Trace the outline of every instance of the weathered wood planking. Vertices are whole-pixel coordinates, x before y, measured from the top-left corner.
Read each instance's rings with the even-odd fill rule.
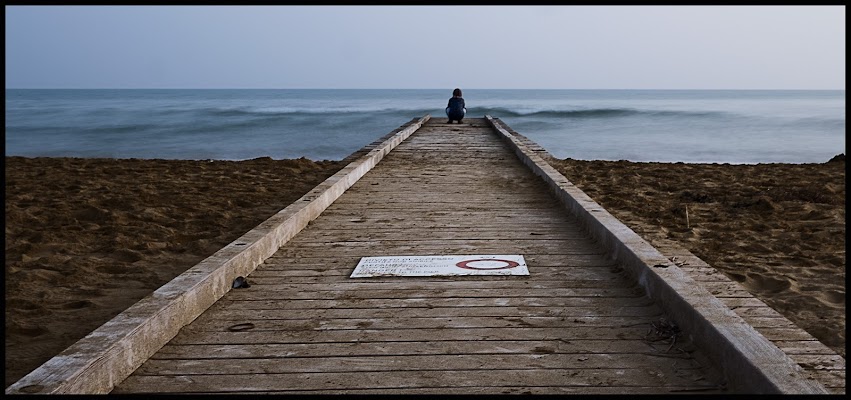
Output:
[[[606,253],[602,250],[596,253],[588,254],[563,254],[562,250],[555,249],[560,252],[556,254],[532,254],[525,257],[528,265],[542,266],[589,267],[609,267],[613,266],[613,261],[605,257]],[[349,268],[353,270],[360,256],[348,255],[344,257],[332,258],[321,256],[312,253],[301,257],[296,260],[291,257],[272,256],[267,261],[267,268],[274,269],[301,269],[300,265],[307,265],[311,268],[316,268],[320,270],[339,268]]]
[[[668,393],[674,390],[704,390],[718,392],[718,385],[702,383],[706,378],[701,370],[684,369],[675,374],[668,374],[662,369],[651,371],[644,369],[608,368],[604,369],[584,368],[545,369],[541,368],[519,369],[491,369],[486,362],[480,362],[478,369],[466,370],[453,370],[451,359],[441,363],[445,370],[412,370],[381,371],[367,370],[348,372],[312,372],[281,374],[266,373],[229,375],[214,374],[202,375],[178,375],[132,376],[127,380],[143,382],[152,391],[172,393],[177,392],[191,393],[195,392],[210,393],[226,392],[238,394],[242,393],[280,391],[318,392],[328,390],[337,393],[346,393],[351,390],[365,390],[383,389],[390,393],[403,393],[408,389],[430,389],[441,394],[446,389],[479,386],[486,382],[502,391],[517,387],[537,386],[547,393],[558,392],[558,388],[611,386],[621,388],[616,393],[631,393],[631,386],[656,387],[656,393]],[[117,388],[116,393],[125,393],[122,385]],[[202,390],[205,388],[217,388],[213,391]],[[664,360],[669,365],[671,360]]]
[[[177,375],[203,375],[208,374],[231,375],[268,373],[273,374],[348,372],[355,370],[384,371],[407,371],[444,370],[449,366],[458,370],[475,370],[485,366],[491,370],[500,370],[513,369],[520,365],[532,365],[541,370],[563,369],[570,365],[580,366],[584,369],[609,369],[612,364],[627,364],[638,365],[655,362],[654,356],[643,354],[591,354],[579,356],[572,354],[490,354],[428,355],[405,354],[400,356],[386,355],[381,358],[370,356],[328,356],[294,359],[282,363],[280,358],[258,358],[247,368],[243,365],[235,365],[227,359],[152,360],[138,370],[136,374],[140,376]],[[703,367],[693,359],[686,359],[679,363],[672,363],[664,373],[674,375],[679,371],[699,369]]]
[[[716,285],[712,290],[694,280],[672,260],[668,258],[603,208],[556,170],[547,162],[548,154],[542,149],[527,147],[530,142],[497,119],[486,115],[486,119],[523,163],[546,182],[554,195],[581,221],[586,230],[620,261],[629,274],[640,283],[648,295],[656,299],[681,327],[690,332],[696,344],[714,350],[708,353],[713,363],[720,366],[726,380],[731,388],[756,393],[770,393],[823,394],[828,392],[824,385],[808,376],[799,365],[761,333],[728,308],[714,294],[739,290],[733,287]],[[732,294],[746,297],[745,293]]]
[[[702,286],[708,282],[714,284],[713,296],[736,315],[756,330],[766,336],[788,356],[789,360],[803,369],[802,378],[790,379],[792,374],[779,376],[779,380],[808,384],[801,379],[818,382],[826,388],[828,393],[845,393],[844,358],[799,328],[793,328],[791,322],[758,299],[744,294],[743,288],[681,246],[670,240],[654,235],[654,246],[681,270]],[[525,153],[546,160],[553,159],[549,153],[532,141],[503,124],[499,124],[512,135],[512,140],[526,146]],[[785,328],[786,334],[778,335],[777,327]],[[594,204],[587,204],[584,208],[597,211]],[[569,186],[569,182],[560,178],[559,185]],[[578,193],[580,198],[585,194]],[[775,319],[763,318],[769,316]],[[799,339],[788,340],[794,337]]]
[[[392,150],[426,122],[431,116],[426,115],[404,125],[351,155],[348,164],[301,198],[215,253],[164,285],[7,388],[6,394],[84,394],[107,393],[172,338],[185,325],[189,323],[230,290],[232,280],[239,276],[250,274],[258,265],[299,232]]]
[[[283,310],[279,309],[255,310],[251,317],[260,320],[295,320],[328,319],[340,320],[349,319],[357,319],[359,315],[367,314],[373,318],[437,318],[460,317],[485,317],[504,318],[509,315],[513,318],[539,318],[543,317],[554,318],[568,318],[587,323],[599,318],[621,316],[634,317],[638,316],[657,317],[662,315],[661,309],[653,307],[639,306],[630,306],[614,307],[598,310],[590,307],[572,306],[565,306],[557,309],[553,307],[511,307],[507,306],[497,307],[409,307],[395,309],[385,308],[375,308],[367,310],[362,314],[352,309],[335,308],[331,309],[294,309]],[[245,316],[241,310],[228,309],[220,312],[201,315],[196,321],[202,322],[227,321],[244,320]]]
[[[232,310],[268,310],[272,309],[291,310],[310,309],[319,312],[324,309],[332,308],[339,309],[356,309],[363,308],[378,309],[443,308],[458,307],[458,300],[454,298],[442,298],[411,297],[402,299],[290,299],[285,302],[277,300],[220,300],[214,307],[224,307],[216,309],[225,311]],[[539,307],[560,310],[566,307],[582,306],[606,308],[610,307],[649,306],[653,305],[652,301],[641,297],[596,298],[578,297],[567,298],[561,297],[535,297],[530,295],[523,297],[465,297],[463,304],[465,308],[478,307]],[[605,315],[608,311],[603,311],[598,315]]]
[[[182,360],[223,358],[228,359],[269,357],[286,358],[301,358],[384,355],[389,356],[418,355],[508,354],[635,354],[639,354],[668,359],[692,361],[688,355],[664,352],[666,344],[648,344],[643,340],[603,340],[597,339],[566,341],[561,339],[537,340],[456,340],[438,341],[372,342],[301,343],[249,344],[242,345],[224,344],[190,344],[165,347],[150,359],[164,360],[169,359]],[[643,352],[636,353],[634,349],[647,346]]]
[[[115,393],[154,392],[195,393],[505,393],[531,391],[538,393],[668,393],[680,391],[721,392],[720,375],[683,336],[674,347],[667,341],[654,341],[648,330],[664,316],[659,306],[649,299],[559,205],[541,182],[511,154],[482,119],[469,119],[462,125],[451,125],[430,121],[387,156],[338,200],[248,277],[252,287],[229,292],[116,388]],[[530,277],[447,277],[348,279],[360,257],[386,255],[492,254],[523,254],[530,268]]]
[[[606,269],[596,268],[568,267],[559,268],[555,267],[539,267],[540,274],[531,275],[522,277],[522,281],[531,282],[537,284],[541,282],[552,282],[556,279],[558,284],[566,284],[566,282],[574,282],[578,285],[586,285],[590,281],[611,281],[621,279]],[[338,282],[341,275],[349,275],[348,269],[336,271],[328,276],[294,276],[283,270],[265,270],[260,273],[252,274],[251,284],[325,284]],[[463,278],[434,276],[436,277],[424,277],[418,282],[462,282],[476,280],[480,277],[467,277]],[[398,284],[408,280],[407,277],[398,277],[388,276],[386,277],[375,277],[369,280],[375,283],[391,283]],[[495,281],[517,281],[516,276],[496,276]]]

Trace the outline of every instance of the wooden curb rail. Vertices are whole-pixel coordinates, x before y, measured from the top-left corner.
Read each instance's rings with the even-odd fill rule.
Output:
[[[7,388],[5,394],[101,394],[108,393],[174,337],[182,327],[190,323],[231,289],[233,280],[239,276],[247,276],[260,264],[305,227],[382,159],[386,155],[430,119],[428,114],[403,125],[382,138],[375,148],[354,161],[320,184],[304,196],[242,236],[161,287]],[[374,142],[360,151],[373,146]]]
[[[727,307],[652,246],[604,209],[531,150],[517,137],[509,132],[501,121],[486,114],[486,119],[523,162],[546,182],[555,195],[582,223],[591,235],[617,258],[644,289],[648,296],[656,300],[675,321],[691,335],[693,342],[705,349],[707,354],[723,373],[729,388],[735,392],[746,393],[822,394],[829,393],[820,383],[804,377],[802,368],[780,349]]]

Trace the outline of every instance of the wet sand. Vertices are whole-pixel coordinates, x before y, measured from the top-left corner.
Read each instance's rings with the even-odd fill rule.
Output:
[[[6,269],[6,387],[137,301],[291,203],[343,166],[343,162],[259,159],[239,162],[6,157]],[[822,164],[777,164],[755,165],[679,164],[560,160],[553,163],[582,189],[637,232],[650,239],[655,235],[675,239],[701,258],[743,284],[757,296],[841,354],[845,355],[845,160]]]

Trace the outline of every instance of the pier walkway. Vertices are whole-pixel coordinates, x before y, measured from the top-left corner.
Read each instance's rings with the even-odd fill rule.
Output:
[[[671,262],[627,229],[583,194],[569,185],[536,160],[534,145],[523,149],[524,138],[512,136],[497,120],[469,118],[461,125],[426,117],[403,126],[350,158],[359,159],[290,207],[165,286],[6,391],[27,392],[366,394],[443,394],[562,393],[573,394],[702,393],[825,393],[823,385],[803,377],[801,368]],[[529,276],[349,277],[361,257],[473,255],[524,255]],[[246,275],[251,287],[229,290],[235,276]],[[47,384],[51,379],[72,382],[61,388]],[[96,353],[92,361],[81,361],[85,352]],[[300,223],[279,229],[283,219]]]
[[[663,317],[662,310],[637,287],[548,192],[544,183],[523,165],[482,119],[468,119],[463,126],[432,119],[388,155],[317,218],[249,276],[250,288],[230,291],[120,385],[115,392],[333,392],[356,393],[668,393],[679,390],[713,390],[717,373],[679,350],[666,351],[668,343],[655,345],[646,338],[652,323]],[[527,276],[392,277],[349,279],[361,256],[523,254],[531,274]],[[228,327],[251,323],[254,328],[233,333]]]

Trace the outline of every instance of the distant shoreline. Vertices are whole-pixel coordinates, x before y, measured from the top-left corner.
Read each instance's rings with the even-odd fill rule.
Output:
[[[845,92],[845,89],[721,89],[703,89],[697,88],[675,89],[667,88],[655,89],[639,88],[635,89],[625,88],[503,88],[480,88],[471,87],[464,89],[472,91],[487,90],[512,91],[627,91],[631,92],[640,91],[680,92],[691,91],[722,92],[836,92]],[[5,90],[42,90],[46,91],[53,90],[148,90],[156,91],[175,90],[230,90],[285,91],[313,91],[334,90],[357,91],[397,91],[401,90],[420,91],[430,90],[444,92],[448,89],[444,88],[5,88]]]
[[[243,161],[266,156],[276,159],[340,160],[403,123],[426,114],[442,118],[451,89],[436,89],[246,89],[128,89],[6,90],[6,155],[33,157],[111,157],[115,158],[221,160]],[[845,93],[840,91],[726,90],[599,90],[463,89],[469,118],[490,115],[501,119],[558,157],[588,160],[628,160],[639,162],[733,163],[820,163],[845,150]]]
[[[231,163],[265,161],[276,161],[305,160],[315,162],[339,162],[345,158],[333,159],[311,159],[306,157],[292,158],[274,158],[266,156],[244,159],[179,159],[120,157],[81,157],[59,156],[33,156],[5,155],[7,159],[13,158],[32,159],[58,159],[81,160],[94,160],[139,161],[162,162],[220,162]],[[585,162],[620,162],[642,164],[685,164],[698,166],[701,165],[730,165],[734,166],[763,165],[815,165],[841,161],[845,161],[845,153],[840,153],[822,162],[797,163],[785,162],[749,163],[705,162],[689,162],[679,161],[675,162],[659,161],[642,161],[620,160],[592,159],[583,159],[565,158],[562,160]]]

